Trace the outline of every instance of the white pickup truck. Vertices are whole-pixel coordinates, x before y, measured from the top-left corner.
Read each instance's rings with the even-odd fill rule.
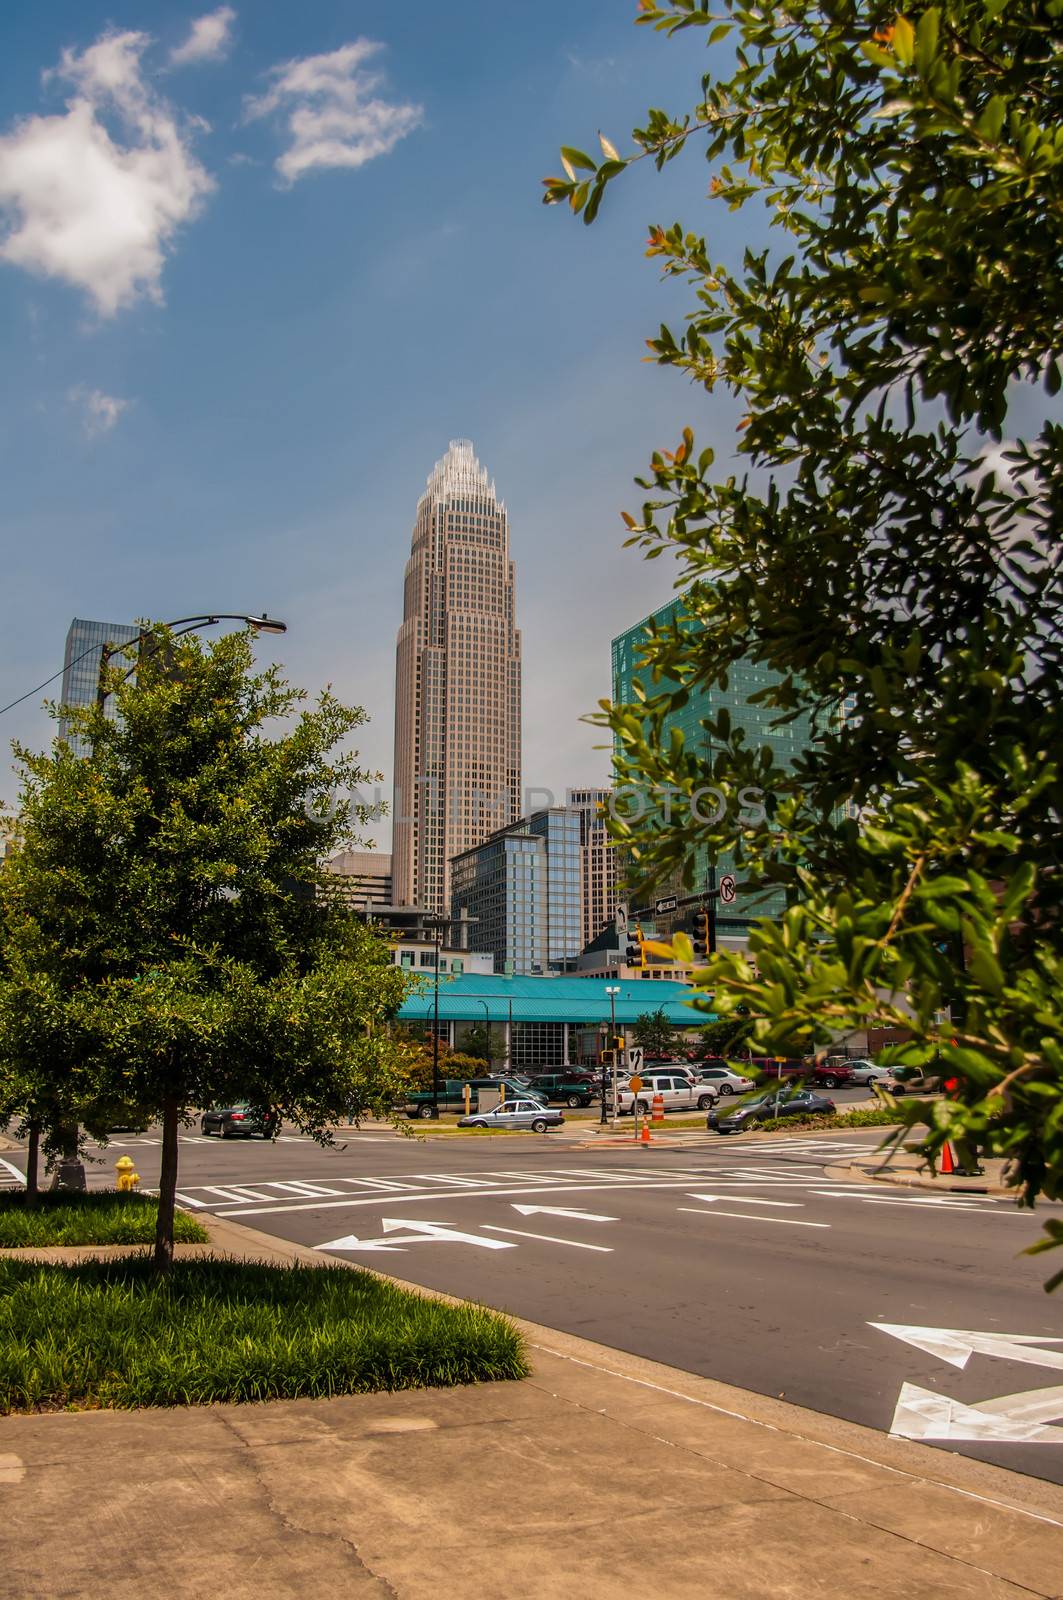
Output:
[[[664,1101],[664,1110],[708,1110],[717,1102],[718,1092],[712,1085],[704,1083],[690,1083],[685,1077],[663,1073],[642,1076],[640,1089],[636,1096],[627,1085],[618,1090],[618,1108],[622,1114],[632,1113],[636,1097],[641,1112],[648,1114],[652,1111],[652,1103],[658,1093]]]

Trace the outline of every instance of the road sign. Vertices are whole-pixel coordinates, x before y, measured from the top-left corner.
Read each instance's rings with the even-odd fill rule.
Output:
[[[636,1096],[642,1087],[642,1081],[641,1077],[637,1075],[633,1075],[629,1080],[628,1087],[633,1094]]]
[[[644,1048],[639,1046],[629,1046],[626,1052],[626,1064],[630,1073],[634,1074],[641,1071],[644,1059]]]
[[[655,916],[659,916],[676,911],[678,904],[678,898],[675,896],[666,896],[655,901]]]
[[[733,904],[737,898],[737,886],[735,877],[730,874],[726,874],[721,877],[719,884],[719,897],[722,904]]]

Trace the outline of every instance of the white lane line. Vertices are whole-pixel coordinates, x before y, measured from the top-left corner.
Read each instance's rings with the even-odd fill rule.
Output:
[[[775,1223],[825,1229],[830,1229],[831,1224],[804,1221],[796,1219],[784,1219],[773,1217],[721,1211],[715,1209],[678,1207],[677,1210],[694,1214],[735,1218],[743,1220]]]
[[[924,1193],[910,1193],[887,1195],[882,1192],[884,1186],[880,1185],[869,1191],[868,1185],[857,1188],[823,1187],[814,1189],[810,1192],[830,1197],[845,1198],[860,1198],[873,1203],[879,1203],[885,1200],[891,1203],[907,1203],[915,1205],[934,1206],[944,1209],[973,1207],[981,1210],[986,1209],[987,1201],[976,1194],[965,1196],[961,1193],[941,1196]],[[989,1198],[988,1205],[992,1208],[996,1203]]]
[[[803,1208],[803,1202],[785,1202],[779,1200],[742,1196],[740,1201],[743,1203],[774,1207],[791,1208]],[[714,1194],[692,1193],[688,1197],[711,1203],[728,1197]]]
[[[927,1203],[916,1200],[894,1199],[871,1197],[839,1196],[826,1196],[832,1198],[858,1199],[860,1204],[875,1206],[891,1206],[911,1209],[916,1208]],[[984,1214],[984,1208],[973,1205],[966,1205],[961,1203],[945,1209],[949,1211],[978,1212]],[[940,1208],[937,1214],[944,1214]]]
[[[175,1191],[175,1198],[178,1203],[184,1206],[201,1209],[205,1207],[205,1202],[196,1199],[180,1191]],[[157,1193],[157,1190],[148,1190],[147,1193]]]
[[[21,1170],[12,1163],[0,1157],[0,1166],[6,1169],[7,1173],[11,1175],[17,1181],[19,1185],[25,1186],[25,1176]]]
[[[230,1201],[241,1202],[258,1199],[266,1197],[259,1194],[249,1195],[241,1193],[234,1189],[228,1189],[212,1186],[201,1186],[203,1192],[210,1193]]]
[[[482,1224],[486,1230],[568,1246],[603,1253],[613,1253],[612,1248],[583,1242],[572,1241],[568,1239],[488,1224]]]

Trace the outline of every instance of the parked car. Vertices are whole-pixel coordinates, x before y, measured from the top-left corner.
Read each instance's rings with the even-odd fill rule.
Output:
[[[718,1090],[721,1096],[749,1093],[756,1087],[752,1080],[733,1071],[725,1065],[721,1065],[703,1066],[699,1069],[699,1081],[710,1085]]]
[[[721,1134],[754,1130],[764,1121],[793,1116],[835,1113],[836,1107],[832,1100],[802,1089],[790,1096],[779,1094],[763,1096],[725,1113],[709,1110],[706,1127]]]
[[[458,1127],[478,1128],[528,1129],[540,1133],[559,1127],[565,1122],[563,1113],[546,1107],[536,1100],[525,1098],[513,1098],[487,1112],[478,1112],[459,1118]]]
[[[869,1060],[855,1060],[849,1063],[851,1070],[851,1082],[855,1085],[870,1085],[878,1083],[889,1086],[893,1081],[893,1075],[889,1069]]]
[[[529,1088],[536,1096],[543,1097],[548,1101],[561,1101],[573,1108],[590,1106],[600,1087],[600,1082],[581,1072],[536,1073],[530,1080]]]
[[[696,1068],[685,1062],[675,1062],[659,1058],[645,1061],[639,1075],[644,1077],[662,1074],[684,1078],[688,1083],[695,1084],[698,1080],[698,1072]]]
[[[473,1098],[478,1098],[480,1090],[499,1093],[504,1086],[505,1098],[532,1098],[545,1106],[546,1095],[514,1077],[485,1076],[467,1080],[445,1079],[439,1084],[438,1107],[440,1111],[465,1111],[465,1087],[467,1082]],[[431,1119],[436,1113],[432,1088],[409,1093],[404,1106],[407,1117],[411,1119]]]
[[[770,1077],[784,1078],[812,1074],[813,1063],[797,1058],[783,1058],[753,1057],[749,1063],[751,1072]]]
[[[710,1085],[691,1083],[684,1077],[675,1074],[656,1073],[642,1076],[642,1085],[636,1096],[628,1085],[618,1091],[618,1109],[623,1114],[632,1113],[637,1099],[640,1111],[647,1114],[652,1110],[652,1103],[656,1095],[660,1094],[666,1110],[707,1110],[715,1104],[718,1097],[718,1090]]]
[[[896,1084],[897,1092],[906,1095],[916,1093],[940,1093],[943,1085],[943,1075],[939,1073],[927,1073],[914,1066],[899,1066],[893,1070],[893,1077]]]
[[[276,1113],[272,1111],[262,1113],[244,1102],[226,1107],[217,1107],[203,1112],[200,1125],[203,1136],[215,1134],[222,1138],[231,1137],[251,1137],[258,1135],[267,1139],[271,1139],[279,1121]]]

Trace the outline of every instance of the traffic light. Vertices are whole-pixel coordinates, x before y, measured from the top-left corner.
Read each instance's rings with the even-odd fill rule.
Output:
[[[695,956],[703,957],[709,955],[710,935],[710,912],[706,909],[700,909],[695,914],[693,920],[693,934],[692,943]]]
[[[623,1051],[625,1048],[625,1040],[623,1036],[617,1036],[612,1040],[616,1051]]]
[[[632,966],[642,966],[644,962],[643,946],[645,941],[640,927],[636,926],[633,932],[633,938],[635,942],[628,943],[625,948],[625,963]]]

